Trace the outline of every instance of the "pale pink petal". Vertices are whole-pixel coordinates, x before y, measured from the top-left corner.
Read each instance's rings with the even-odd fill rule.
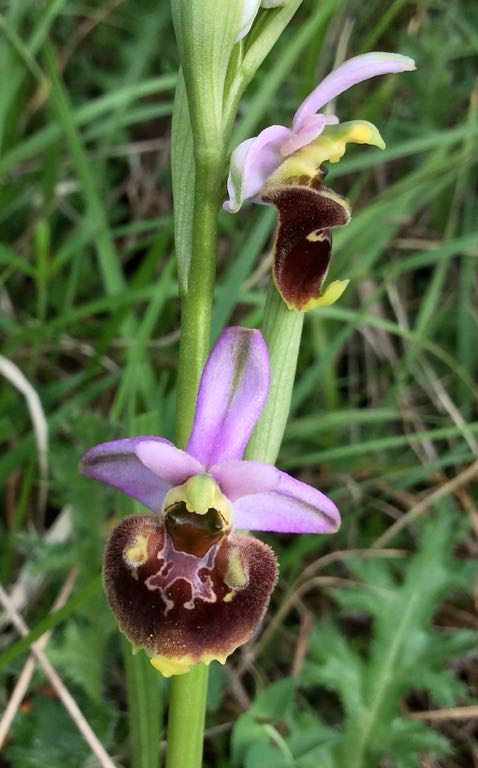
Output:
[[[260,531],[272,531],[288,533],[334,533],[340,525],[340,516],[336,506],[326,495],[270,465],[252,461],[226,461],[211,467],[209,471],[219,485],[222,491],[233,503],[234,524],[236,528]]]
[[[323,79],[301,105],[294,116],[293,125],[294,132],[300,131],[310,117],[334,98],[354,85],[378,75],[415,70],[415,63],[411,58],[397,54],[381,52],[374,52],[357,56],[345,62]]]
[[[260,331],[236,327],[225,329],[205,365],[200,384],[193,427],[186,450],[207,467],[214,463],[231,459],[240,459],[267,398],[269,383],[269,364],[267,348]]]
[[[302,128],[289,139],[282,147],[282,154],[286,156],[309,144],[317,138],[323,131],[325,126],[339,124],[339,118],[335,115],[314,114],[310,116]]]
[[[237,212],[245,200],[255,197],[259,192],[267,179],[279,166],[283,159],[280,149],[283,143],[293,135],[290,129],[278,125],[274,125],[265,129],[256,137],[241,143],[232,153],[230,163],[230,169],[227,184],[229,200],[224,203],[224,209],[231,213]]]
[[[138,457],[137,452],[138,447],[145,443],[175,449],[170,442],[159,437],[145,436],[107,442],[96,446],[87,451],[80,461],[80,470],[85,476],[96,479],[118,489],[127,495],[139,501],[152,510],[159,511],[165,495],[172,485],[168,477],[160,477],[145,466]]]
[[[301,129],[297,132],[292,134],[288,140],[281,146],[281,153],[284,157],[289,155],[310,143],[320,135],[324,129],[327,123],[325,115],[319,114],[313,114],[307,121]]]
[[[136,453],[142,464],[162,481],[167,483],[171,486],[178,486],[185,482],[189,477],[204,472],[204,466],[192,456],[171,444],[163,443],[152,440],[144,440],[136,446]]]
[[[338,116],[337,116],[333,114],[326,114],[328,115],[324,115],[325,119],[326,125],[335,125],[339,123],[340,122]]]

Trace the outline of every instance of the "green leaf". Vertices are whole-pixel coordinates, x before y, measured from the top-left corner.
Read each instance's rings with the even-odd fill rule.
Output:
[[[9,744],[5,750],[5,757],[12,768],[87,768],[92,765],[92,757],[89,747],[60,702],[36,692],[29,710],[19,712],[14,721],[10,736]],[[117,714],[108,702],[103,702],[101,706],[85,706],[80,700],[80,705],[87,719],[101,742],[106,745],[110,743]]]
[[[419,549],[411,560],[378,558],[365,560],[352,559],[347,563],[358,582],[354,589],[334,590],[334,594],[346,611],[372,615],[372,635],[369,654],[364,658],[342,632],[331,623],[318,627],[311,639],[309,660],[305,663],[300,684],[306,688],[321,685],[337,693],[347,716],[340,740],[333,748],[335,768],[366,768],[377,765],[386,758],[405,768],[414,766],[418,751],[433,754],[446,750],[446,740],[421,723],[406,720],[399,717],[401,702],[411,692],[429,692],[438,706],[453,706],[466,690],[446,665],[454,658],[473,651],[476,646],[476,632],[451,633],[431,630],[432,617],[444,597],[471,583],[469,564],[453,557],[453,549],[463,534],[461,525],[452,526],[453,515],[448,511],[435,512],[434,519],[421,524]]]
[[[391,722],[389,731],[387,735],[387,746],[388,756],[393,759],[396,768],[416,768],[417,754],[425,754],[431,758],[451,751],[447,739],[443,736],[421,723],[398,717]]]
[[[338,693],[344,708],[349,718],[360,718],[363,713],[363,699],[364,661],[339,629],[331,624],[323,624],[314,633],[311,639],[311,657],[319,656],[323,663],[319,666],[312,662],[306,660],[300,678],[301,686],[307,688],[320,684]]]
[[[275,722],[282,720],[293,705],[293,697],[297,682],[291,678],[285,678],[269,685],[258,695],[248,712],[240,716],[234,726],[232,737],[232,755],[234,765],[246,765],[251,767],[255,765],[274,765],[274,758],[277,765],[290,767],[294,762],[288,746],[274,726]]]
[[[255,428],[246,450],[245,458],[275,463],[278,455],[289,412],[304,318],[304,314],[288,309],[271,281],[267,296],[262,329],[269,353],[272,376],[267,403]]]
[[[298,709],[293,711],[288,721],[289,732],[287,738],[287,743],[294,757],[298,768],[333,768],[331,747],[341,739],[338,731],[322,723],[315,712],[309,710],[303,711]]]
[[[291,704],[296,686],[296,681],[292,678],[285,678],[269,685],[258,695],[251,707],[250,712],[256,719],[260,720],[264,719],[273,721],[283,718]]]
[[[49,654],[53,664],[63,672],[66,678],[73,681],[86,692],[93,701],[100,702],[103,688],[106,656],[106,648],[112,633],[117,631],[115,622],[102,594],[89,607],[88,618],[78,622],[67,624],[61,640],[54,635]],[[101,631],[99,631],[98,622],[95,617],[101,615]],[[93,611],[93,604],[97,605]]]
[[[278,748],[272,744],[264,742],[255,743],[248,751],[244,763],[244,768],[257,768],[259,765],[262,768],[294,768],[295,764],[291,756],[280,752]]]

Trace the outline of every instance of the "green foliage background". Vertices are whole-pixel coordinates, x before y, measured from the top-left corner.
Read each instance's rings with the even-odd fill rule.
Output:
[[[330,493],[342,509],[343,527],[336,537],[269,537],[281,562],[281,579],[261,633],[223,667],[212,667],[205,765],[274,768],[469,768],[476,765],[477,625],[474,599],[478,522],[475,505],[477,437],[477,258],[478,8],[472,1],[384,2],[351,0],[306,0],[244,96],[231,147],[273,122],[288,124],[298,104],[335,62],[375,48],[414,56],[419,71],[362,84],[339,98],[337,110],[342,119],[365,118],[378,124],[388,145],[384,152],[355,147],[329,174],[328,184],[352,200],[352,224],[336,234],[331,278],[352,278],[339,304],[307,315],[292,409],[278,465]],[[133,658],[122,642],[101,591],[101,559],[104,542],[115,520],[133,510],[133,504],[78,476],[77,459],[88,446],[114,437],[152,432],[172,438],[179,325],[169,165],[170,125],[178,59],[166,0],[86,2],[12,0],[0,6],[0,327],[3,355],[17,365],[39,395],[49,426],[48,503],[41,509],[41,479],[32,422],[23,396],[4,378],[0,390],[0,479],[6,491],[0,541],[0,580],[8,591],[16,589],[31,635],[21,641],[3,620],[0,656],[0,707],[6,704],[32,641],[53,627],[47,652],[118,767],[157,768],[163,747],[166,688],[141,656]],[[221,213],[214,336],[229,323],[259,324],[268,279],[273,210],[250,206],[233,217]],[[38,670],[0,758],[2,768],[95,766],[87,746]],[[71,569],[76,575],[73,594],[59,613],[48,613]],[[52,542],[51,532],[62,521],[63,539]]]

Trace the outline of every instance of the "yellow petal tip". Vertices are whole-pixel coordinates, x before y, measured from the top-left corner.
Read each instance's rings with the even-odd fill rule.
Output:
[[[226,661],[228,654],[220,654],[216,655],[212,654],[206,654],[195,662],[190,654],[176,658],[157,655],[150,658],[151,665],[165,677],[168,678],[173,676],[185,674],[191,670],[193,666],[199,663],[208,665],[213,661],[217,661],[224,665]]]
[[[337,280],[329,284],[325,291],[320,297],[310,300],[302,309],[302,311],[307,311],[319,307],[330,306],[336,302],[341,297],[350,281],[349,278],[345,280]]]
[[[379,131],[375,125],[367,121],[356,120],[343,123],[336,127],[337,133],[341,135],[344,142],[348,143],[365,144],[373,146],[383,150],[386,145]],[[335,126],[330,127],[335,129]]]
[[[151,658],[150,661],[151,665],[165,677],[168,678],[175,675],[180,675],[189,672],[194,665],[194,662],[191,656],[185,656],[178,658],[170,658],[158,655]]]

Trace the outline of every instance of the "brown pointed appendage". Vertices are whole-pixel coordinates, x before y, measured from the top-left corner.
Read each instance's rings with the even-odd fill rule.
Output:
[[[120,628],[135,648],[145,650],[156,668],[166,675],[186,671],[192,664],[216,659],[223,662],[229,654],[250,638],[264,614],[277,578],[277,563],[273,551],[261,541],[250,536],[221,534],[215,510],[211,510],[205,515],[192,514],[179,504],[173,514],[168,513],[165,524],[161,517],[145,516],[128,517],[117,526],[106,546],[104,562],[104,580],[107,596]]]
[[[287,182],[281,185],[265,187],[261,195],[261,199],[276,206],[279,213],[278,227],[274,247],[273,279],[279,292],[289,308],[301,311],[322,295],[321,290],[330,264],[332,237],[329,229],[347,224],[350,218],[350,210],[346,201],[332,191],[322,186],[321,181],[322,177],[320,174],[315,180],[304,180],[304,186],[299,178],[296,183]]]

